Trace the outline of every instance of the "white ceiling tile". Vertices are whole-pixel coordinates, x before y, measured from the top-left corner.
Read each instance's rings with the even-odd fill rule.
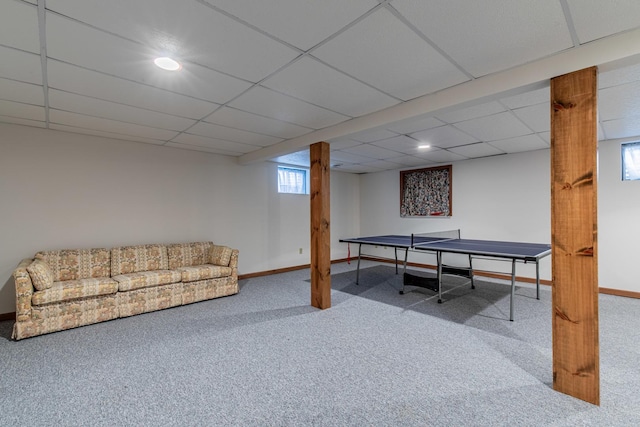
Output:
[[[359,174],[369,173],[373,173],[382,171],[382,169],[379,169],[372,166],[368,166],[364,164],[344,164],[339,166],[335,166],[334,169],[338,171],[342,171]]]
[[[519,137],[490,142],[491,145],[507,153],[512,153],[537,150],[542,149],[549,148],[549,144],[542,139],[538,134],[532,134]]]
[[[0,77],[16,80],[29,83],[42,84],[42,68],[40,55],[20,51],[6,47],[0,46]]]
[[[508,97],[499,100],[510,109],[514,109],[537,104],[550,102],[550,89],[548,86],[543,88]]]
[[[606,134],[607,138],[611,139],[640,137],[640,117],[626,117],[628,118],[606,121],[601,123],[603,130]]]
[[[613,34],[639,27],[640,23],[637,16],[640,16],[640,2],[633,0],[620,0],[613,3],[600,0],[567,0],[568,5],[577,35],[581,43],[592,41]]]
[[[263,147],[282,141],[283,139],[241,130],[214,124],[203,122],[199,122],[189,129],[188,128],[188,133],[194,134],[211,138],[219,139],[247,144]]]
[[[425,159],[435,163],[440,163],[453,162],[467,159],[466,157],[446,150],[435,149],[417,156]]]
[[[451,152],[470,158],[475,158],[492,156],[502,154],[504,154],[504,152],[486,143],[481,142],[463,146],[455,147],[448,149]]]
[[[43,87],[35,84],[24,83],[13,80],[4,79],[0,78],[0,99],[4,100],[44,106],[44,96]]]
[[[640,98],[637,93],[640,93],[640,80],[627,84],[606,88],[599,91],[598,96],[598,109],[599,119],[603,121],[633,116],[640,117]]]
[[[434,163],[426,159],[413,156],[402,156],[404,157],[393,158],[393,162],[399,164],[403,166],[415,167],[420,166],[424,166],[426,167]]]
[[[395,132],[399,134],[409,134],[441,126],[446,123],[442,122],[434,117],[428,117],[424,118],[421,118],[400,122],[386,127],[389,130]]]
[[[310,153],[309,148],[305,150],[277,157],[271,160],[275,162],[304,167],[310,167]]]
[[[94,130],[146,138],[150,139],[165,140],[169,140],[175,136],[177,132],[144,126],[107,119],[74,113],[54,109],[50,109],[49,114],[49,121],[53,123]]]
[[[274,90],[308,102],[349,116],[356,117],[392,106],[401,102],[327,66],[310,57],[304,57],[297,61],[263,82],[262,85]]]
[[[378,160],[371,162],[363,163],[360,165],[369,168],[374,168],[380,170],[386,170],[401,169],[403,165],[395,162],[396,161]]]
[[[123,140],[131,142],[139,142],[158,145],[162,145],[165,141],[156,139],[140,137],[130,135],[126,135],[107,131],[102,131],[73,126],[51,123],[48,129],[73,133],[103,137],[113,139]]]
[[[273,91],[264,87],[256,86],[230,103],[230,106],[246,111],[306,127],[317,129],[336,124],[348,119],[348,117],[313,105],[293,98]]]
[[[385,9],[381,9],[313,51],[313,55],[337,68],[394,96],[404,100],[410,99],[466,81],[468,78],[432,47]]]
[[[331,165],[331,172],[338,172],[347,173],[358,174],[362,173],[359,169],[355,169],[355,168],[359,168],[359,165],[355,165],[338,163],[334,165]]]
[[[185,133],[182,133],[171,140],[173,142],[182,143],[197,146],[206,147],[228,155],[239,155],[250,152],[258,148],[257,146],[223,140]]]
[[[358,155],[340,150],[330,151],[330,158],[332,163],[350,163],[357,164],[366,162],[370,162],[375,160],[375,158],[359,155]]]
[[[439,113],[435,115],[436,118],[446,123],[453,123],[485,116],[505,111],[505,108],[497,102],[494,101],[486,103],[478,105],[457,109],[444,113]]]
[[[415,154],[420,152],[424,150],[424,148],[418,148],[425,145],[418,140],[402,135],[395,137],[379,141],[372,143],[373,145],[388,149],[402,153],[409,154]]]
[[[169,72],[160,69],[153,64],[155,53],[147,47],[98,30],[54,14],[49,14],[47,21],[48,43],[47,48],[48,56],[57,59],[93,70],[135,81],[193,97],[219,103],[227,102],[249,88],[252,84],[192,63],[184,63],[181,71]],[[100,49],[94,49],[90,46],[100,46]]]
[[[455,124],[458,128],[482,141],[490,141],[508,138],[530,134],[531,130],[509,112],[505,112],[489,116],[462,122]]]
[[[91,71],[53,60],[48,60],[49,87],[110,101],[161,112],[187,118],[199,119],[209,114],[216,109],[218,105],[145,85]]]
[[[479,140],[449,125],[414,133],[410,136],[421,142],[432,146],[433,147],[445,148],[479,142]]]
[[[135,80],[140,80],[142,76],[156,68],[153,64],[154,52],[148,47],[132,41],[110,34],[57,14],[49,12],[46,16],[47,53],[48,57],[77,65],[94,70]]]
[[[364,156],[380,160],[390,159],[402,156],[401,153],[376,146],[369,144],[363,144],[358,146],[350,147],[346,148],[341,151],[361,156]]]
[[[375,0],[325,0],[321,1],[309,0],[272,0],[268,2],[257,2],[253,0],[206,0],[207,2],[220,8],[250,24],[259,28],[279,39],[306,51],[345,26],[378,4]]]
[[[0,123],[8,123],[22,125],[27,126],[45,128],[47,124],[43,121],[24,119],[16,117],[4,116],[0,115]]]
[[[348,138],[358,141],[366,143],[372,142],[393,137],[398,136],[397,134],[388,130],[384,129],[377,129],[375,130],[369,130],[356,133],[348,136],[350,137]]]
[[[83,0],[47,0],[47,8],[102,29],[136,41],[155,53],[169,53],[183,60],[200,64],[253,82],[257,82],[281,67],[298,55],[296,51],[196,1],[163,1],[160,8],[155,0],[111,0],[107,2],[90,2]]]
[[[437,8],[430,2],[423,2],[412,0],[395,0],[391,4],[415,26],[466,70],[476,77],[502,70],[550,55],[573,46],[571,38],[560,2],[556,0],[519,1],[507,0],[493,0],[489,2],[476,2],[465,0],[452,0],[438,2]]]
[[[2,2],[0,17],[0,44],[39,54],[40,50],[39,32],[37,11],[37,7],[23,2],[6,0]]]
[[[49,103],[50,107],[61,110],[98,117],[163,129],[169,130],[180,131],[185,130],[197,122],[195,120],[174,116],[163,113],[157,112],[101,100],[52,89],[49,89]]]
[[[39,106],[17,102],[0,100],[0,115],[11,117],[40,121],[45,121],[45,111],[43,106]]]
[[[330,144],[330,150],[337,150],[351,147],[362,144],[360,142],[347,138],[340,138],[338,139],[328,141]]]
[[[628,65],[605,71],[599,70],[598,77],[598,88],[603,89],[608,87],[631,83],[640,80],[640,63],[636,63],[634,64]]]
[[[311,132],[313,129],[258,115],[225,106],[217,110],[204,120],[208,122],[234,128],[268,135],[281,138],[293,138]]]
[[[550,103],[544,103],[513,110],[514,114],[525,124],[535,132],[542,132],[550,130]]]
[[[153,86],[196,98],[221,104],[229,101],[239,95],[253,85],[250,83],[193,63],[184,63],[182,70],[178,73],[167,72],[156,67],[148,75],[143,78],[144,82]]]

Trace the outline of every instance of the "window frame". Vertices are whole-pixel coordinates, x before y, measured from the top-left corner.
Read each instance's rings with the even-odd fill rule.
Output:
[[[621,145],[621,177],[622,181],[633,181],[640,180],[640,141],[633,141],[635,142],[623,143]]]
[[[310,173],[308,168],[298,166],[282,165],[277,165],[277,190],[279,194],[310,195]],[[282,191],[282,187],[287,185],[281,183],[281,171],[286,171],[296,173],[301,173],[303,176],[302,191]],[[294,188],[290,186],[289,188]]]

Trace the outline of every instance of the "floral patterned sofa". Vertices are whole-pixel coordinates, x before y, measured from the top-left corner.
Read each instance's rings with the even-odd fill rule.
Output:
[[[235,294],[239,291],[237,274],[238,250],[208,242],[194,242],[162,245],[156,244],[116,247],[111,249],[101,248],[42,251],[37,253],[34,258],[21,261],[13,273],[16,289],[16,318],[12,338],[16,340],[43,334],[219,297]]]

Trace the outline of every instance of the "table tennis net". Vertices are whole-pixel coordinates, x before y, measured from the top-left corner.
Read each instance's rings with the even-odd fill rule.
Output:
[[[432,243],[460,238],[460,229],[451,230],[432,232],[411,234],[411,246],[413,247],[417,245],[424,244]]]

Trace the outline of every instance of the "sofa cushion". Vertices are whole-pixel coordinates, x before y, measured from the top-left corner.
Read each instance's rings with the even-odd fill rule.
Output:
[[[181,272],[174,270],[156,270],[154,271],[149,271],[124,274],[112,277],[118,282],[118,291],[129,291],[142,288],[179,282],[182,280],[182,276]]]
[[[51,269],[54,277],[54,282],[61,281],[106,277],[110,277],[111,259],[111,253],[109,249],[101,248],[93,249],[75,249],[44,251],[38,252],[34,258],[45,261]]]
[[[127,292],[117,292],[117,301],[119,317],[124,317],[167,308],[182,305],[183,282],[176,283],[135,290]]]
[[[232,249],[226,246],[212,245],[209,251],[208,263],[215,265],[224,266],[228,266],[232,255]]]
[[[210,242],[195,242],[191,243],[187,243],[171,244],[167,245],[168,267],[171,271],[182,267],[184,267],[200,265],[208,263],[209,253],[209,249],[213,244]]]
[[[52,287],[54,282],[53,273],[47,264],[43,260],[35,259],[30,265],[26,267],[28,271],[32,281],[32,283],[36,290],[41,291]]]
[[[32,299],[32,305],[39,305],[70,300],[80,298],[103,295],[115,294],[118,289],[118,282],[109,278],[91,278],[85,279],[54,282],[52,288],[34,292]]]
[[[195,266],[183,267],[176,270],[182,273],[182,281],[187,282],[231,276],[232,272],[232,268],[207,264]]]
[[[158,244],[145,245],[127,246],[112,248],[111,253],[111,275],[114,276],[131,273],[158,270],[168,270],[168,262],[166,246]]]

